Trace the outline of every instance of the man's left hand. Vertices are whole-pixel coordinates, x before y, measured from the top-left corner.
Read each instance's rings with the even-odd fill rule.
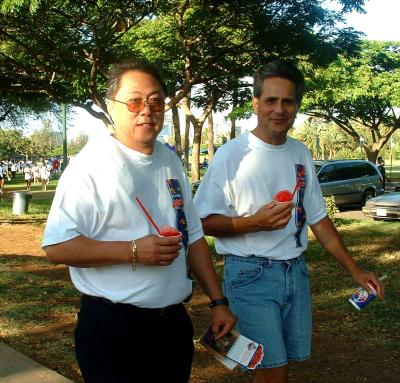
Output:
[[[211,324],[211,329],[215,336],[215,341],[221,338],[225,335],[229,333],[234,327],[236,323],[236,319],[227,306],[220,305],[211,309],[212,313]]]

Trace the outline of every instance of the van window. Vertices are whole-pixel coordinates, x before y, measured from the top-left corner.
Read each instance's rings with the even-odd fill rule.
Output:
[[[357,178],[359,177],[359,174],[356,169],[353,163],[342,163],[340,164],[336,164],[338,176],[338,180],[347,180]]]
[[[363,176],[373,176],[377,174],[377,170],[376,169],[372,164],[366,163],[364,164],[362,164],[361,167],[362,167],[361,172]]]
[[[339,178],[339,174],[335,165],[328,165],[324,167],[323,168],[319,174],[318,177],[319,182],[323,183],[326,182],[330,182],[337,181],[341,178]]]
[[[363,177],[364,171],[362,168],[363,164],[355,163],[349,163],[344,165],[346,168],[346,179],[354,179],[358,178]]]

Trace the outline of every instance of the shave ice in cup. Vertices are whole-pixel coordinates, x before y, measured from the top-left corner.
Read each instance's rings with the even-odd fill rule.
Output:
[[[284,190],[277,192],[274,197],[274,201],[278,203],[284,203],[292,201],[293,197],[293,194],[288,190]]]
[[[173,227],[168,225],[165,225],[160,227],[160,235],[164,237],[175,236],[177,236],[181,234],[177,229]]]
[[[285,189],[285,190],[278,191],[274,196],[274,201],[279,204],[280,203],[284,203],[291,202],[297,190],[300,186],[301,182],[301,174],[297,179],[296,184],[294,188],[293,192],[289,192],[291,191]]]
[[[367,305],[377,297],[377,293],[375,288],[376,287],[369,283],[368,284],[372,291],[371,293],[370,293],[360,286],[356,290],[349,299],[349,302],[358,310],[360,310],[367,306]],[[385,278],[386,280],[387,275],[384,275],[378,279],[382,282]]]

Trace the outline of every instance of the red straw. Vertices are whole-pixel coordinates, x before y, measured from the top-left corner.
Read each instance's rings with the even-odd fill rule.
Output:
[[[293,191],[292,195],[293,197],[296,191],[300,185],[301,180],[301,176],[299,176],[296,183],[295,187]]]
[[[161,235],[160,229],[158,227],[146,209],[138,197],[135,197],[135,198],[137,202],[140,206],[144,212],[149,221],[154,227],[159,235]]]

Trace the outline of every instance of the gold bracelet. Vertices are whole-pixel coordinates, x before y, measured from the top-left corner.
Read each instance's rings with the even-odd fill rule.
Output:
[[[137,248],[135,240],[132,240],[131,243],[132,258],[131,262],[132,266],[132,270],[136,270],[137,258]]]

